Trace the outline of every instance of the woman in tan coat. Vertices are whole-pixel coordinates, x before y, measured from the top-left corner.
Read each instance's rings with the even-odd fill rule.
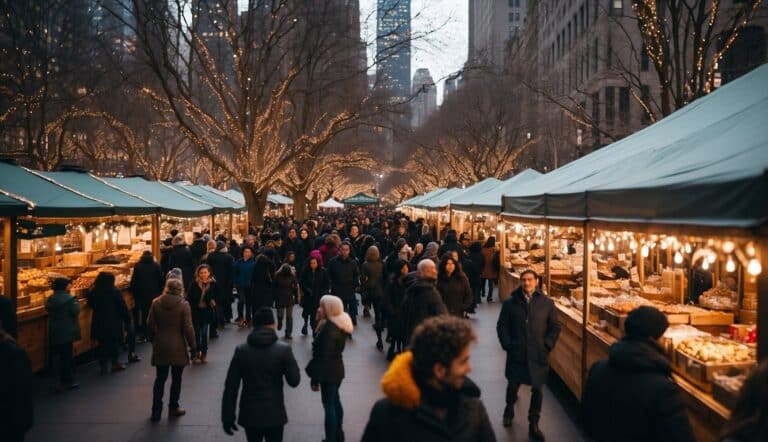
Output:
[[[165,383],[170,370],[172,378],[170,390],[169,416],[176,417],[184,415],[186,411],[179,406],[182,375],[184,367],[189,364],[189,353],[196,354],[195,341],[195,335],[192,323],[191,310],[189,304],[183,297],[183,286],[180,280],[170,279],[166,282],[163,294],[154,300],[149,312],[147,324],[152,341],[153,349],[151,364],[156,367],[156,378],[154,383],[152,411],[151,420],[155,422],[160,420],[162,408],[162,401]]]

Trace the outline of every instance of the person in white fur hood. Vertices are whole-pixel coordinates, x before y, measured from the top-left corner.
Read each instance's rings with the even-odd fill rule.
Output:
[[[305,369],[311,380],[311,387],[313,391],[320,391],[325,414],[325,441],[331,441],[344,440],[343,433],[343,409],[339,394],[339,389],[344,376],[344,366],[342,356],[346,341],[351,335],[354,328],[351,317],[344,311],[342,300],[334,295],[325,295],[320,300],[317,315],[318,322],[317,329],[317,334],[313,342],[313,358]]]

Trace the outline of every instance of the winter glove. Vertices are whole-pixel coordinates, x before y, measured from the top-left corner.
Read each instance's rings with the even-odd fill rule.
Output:
[[[234,432],[238,431],[238,429],[237,425],[233,422],[229,423],[224,423],[223,426],[224,432],[230,436],[234,436]]]

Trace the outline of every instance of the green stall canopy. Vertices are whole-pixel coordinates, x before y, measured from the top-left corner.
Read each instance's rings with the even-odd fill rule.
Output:
[[[25,203],[21,201],[6,195],[2,193],[2,190],[0,190],[0,216],[17,216],[26,215],[30,207]]]
[[[85,172],[73,171],[64,171],[60,172],[37,172],[55,183],[63,185],[82,193],[112,204],[116,215],[126,215],[130,216],[143,215],[150,215],[159,212],[160,207],[138,197],[130,195],[119,188],[109,183],[103,179]]]
[[[97,217],[110,216],[114,214],[114,206],[108,202],[104,201],[50,180],[39,172],[33,171],[16,165],[0,162],[0,193],[10,198],[26,203],[29,208],[28,214],[38,217],[60,218],[77,217]]]
[[[129,178],[102,178],[103,180],[117,187],[128,194],[133,195],[159,207],[162,214],[179,217],[197,217],[214,214],[216,210],[210,205],[205,203],[200,200],[187,195],[181,191],[169,186],[156,181],[149,181],[140,177],[131,177]]]
[[[368,195],[363,192],[361,192],[343,200],[342,202],[346,205],[374,205],[378,204],[378,198]]]
[[[228,213],[245,211],[245,206],[232,200],[207,189],[205,187],[186,183],[167,183],[163,182],[162,184],[173,187],[188,194],[194,198],[198,199],[216,208],[217,212],[223,212]]]

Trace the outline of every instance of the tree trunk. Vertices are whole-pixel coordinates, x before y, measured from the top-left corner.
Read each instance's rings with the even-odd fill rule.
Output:
[[[317,209],[319,201],[318,200],[318,193],[316,190],[308,201],[309,204],[308,213],[313,215],[317,213]]]
[[[239,182],[242,191],[244,196],[248,213],[249,222],[257,229],[263,226],[264,218],[264,213],[267,202],[267,198],[269,193],[269,189],[256,189],[253,183],[247,182]]]
[[[297,189],[293,191],[292,196],[294,202],[293,209],[293,214],[294,218],[298,221],[302,221],[306,220],[307,216],[307,189]]]

